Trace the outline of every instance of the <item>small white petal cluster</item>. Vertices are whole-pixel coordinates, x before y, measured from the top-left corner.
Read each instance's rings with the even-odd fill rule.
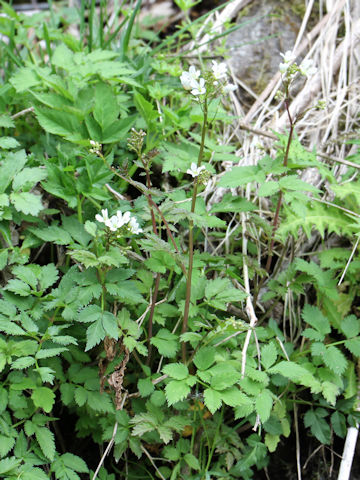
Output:
[[[283,58],[283,63],[280,63],[279,65],[279,69],[281,74],[285,74],[287,71],[290,65],[295,61],[296,57],[292,52],[292,51],[289,50],[284,53],[280,53],[280,54]]]
[[[96,214],[95,218],[98,222],[103,223],[111,230],[109,231],[115,232],[125,226],[127,227],[131,234],[136,234],[140,233],[143,231],[139,226],[135,217],[131,217],[131,215],[128,211],[123,214],[120,210],[114,215],[109,218],[107,209],[102,209],[101,214]]]
[[[214,78],[214,82],[213,83],[215,86],[219,84],[219,80],[223,80],[227,81],[228,77],[227,66],[225,62],[218,63],[217,61],[213,60],[212,61],[212,73]],[[228,83],[222,87],[222,92],[226,94],[236,90],[237,88],[236,86],[230,83]]]
[[[192,162],[190,170],[189,168],[186,173],[187,173],[193,177],[194,178],[196,178],[201,172],[205,170],[205,167],[203,166],[197,167],[196,163]]]
[[[212,69],[213,75],[215,79],[214,84],[216,85],[218,84],[218,80],[223,79],[227,79],[227,68],[226,63],[223,62],[219,63],[214,60],[212,60]]]
[[[200,77],[201,72],[193,66],[190,67],[188,72],[183,72],[180,78],[182,85],[185,90],[191,91],[191,94],[197,97],[206,93],[206,83],[204,78]],[[220,85],[222,93],[228,93],[232,91],[236,90],[236,86],[230,83],[223,84],[227,81],[228,76],[226,63],[223,62],[219,63],[212,59],[212,81],[214,86]]]
[[[300,73],[303,75],[307,77],[310,77],[317,73],[317,68],[315,67],[314,62],[312,59],[306,59],[300,64],[299,69]]]
[[[91,153],[93,153],[97,155],[100,155],[101,151],[101,145],[100,143],[93,140],[90,140],[90,145],[93,147],[89,149],[90,154]]]
[[[201,95],[206,93],[205,84],[205,80],[202,78],[200,78],[200,71],[195,69],[195,67],[191,65],[188,72],[183,72],[180,78],[182,85],[185,90],[191,90],[191,93],[195,96]]]

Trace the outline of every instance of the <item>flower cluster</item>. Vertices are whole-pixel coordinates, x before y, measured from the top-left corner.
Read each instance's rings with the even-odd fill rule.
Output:
[[[209,180],[210,178],[210,173],[204,166],[200,166],[198,167],[196,163],[192,162],[191,166],[186,173],[190,175],[194,178],[197,178],[198,183],[201,183],[205,185]]]
[[[200,77],[201,73],[196,67],[190,65],[189,71],[181,73],[180,80],[184,89],[190,91],[196,97],[209,93],[218,93],[219,91],[222,93],[227,93],[236,90],[236,86],[227,82],[228,77],[226,64],[223,62],[219,63],[213,59],[212,61],[211,72],[206,72],[204,76],[206,78]]]
[[[317,68],[314,66],[314,62],[310,59],[306,59],[298,66],[295,62],[296,57],[290,50],[279,54],[283,57],[283,61],[279,65],[279,70],[281,74],[287,76],[291,80],[298,72],[302,75],[308,77],[313,76],[317,72]]]
[[[317,68],[315,67],[314,62],[312,59],[306,59],[300,64],[299,69],[300,73],[303,75],[307,77],[310,77],[317,73]]]
[[[144,141],[144,137],[146,136],[146,133],[142,130],[137,131],[134,127],[131,130],[131,135],[129,139],[127,144],[128,148],[136,153],[137,153],[139,157],[141,154],[142,149]]]
[[[190,170],[189,168],[186,173],[187,173],[193,177],[194,178],[195,178],[206,168],[203,166],[197,167],[196,163],[192,162]]]
[[[89,152],[92,153],[93,153],[97,155],[101,155],[101,144],[99,142],[92,140],[90,140],[91,149],[90,147]]]
[[[281,74],[285,74],[288,72],[289,68],[294,61],[295,61],[296,57],[290,50],[284,53],[280,53],[280,54],[283,58],[283,63],[280,63],[279,65],[279,69]]]
[[[204,78],[200,78],[200,71],[195,69],[195,67],[191,65],[188,72],[183,72],[180,78],[182,85],[185,90],[191,90],[191,93],[195,96],[201,95],[206,93],[205,82]]]
[[[96,214],[95,218],[99,223],[104,223],[107,228],[112,232],[116,232],[122,229],[132,234],[140,234],[143,230],[139,226],[137,221],[128,211],[123,214],[120,210],[114,215],[109,218],[108,211],[107,209],[102,209],[101,214]]]

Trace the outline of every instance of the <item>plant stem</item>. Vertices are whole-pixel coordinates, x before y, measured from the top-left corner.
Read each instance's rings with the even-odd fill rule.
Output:
[[[79,194],[77,197],[77,214],[79,223],[83,224],[82,207],[82,202],[83,200]]]
[[[272,259],[273,257],[273,249],[275,241],[275,234],[278,228],[279,224],[279,216],[283,198],[283,193],[281,190],[280,192],[277,205],[275,215],[273,221],[273,225],[270,243],[269,242],[268,256],[266,265],[265,269],[267,273],[269,273]],[[290,114],[288,101],[286,101],[285,105],[288,115],[290,123],[290,129],[287,143],[283,161],[283,166],[287,167],[290,148],[292,141],[294,130],[295,124]]]
[[[273,256],[273,252],[275,241],[275,235],[277,230],[279,226],[279,217],[283,199],[283,193],[281,190],[280,192],[274,217],[273,222],[271,237],[269,243],[267,256],[267,260],[265,268],[267,274],[269,274],[272,260]],[[283,166],[287,168],[288,162],[289,154],[294,132],[296,121],[292,117],[290,113],[289,106],[289,101],[288,97],[285,101],[285,106],[288,116],[290,125],[290,129],[285,152],[283,162]],[[257,299],[265,280],[265,275],[260,280],[255,293],[253,303],[256,306]],[[288,96],[288,92],[286,89],[286,93]]]
[[[191,292],[192,276],[193,267],[194,249],[193,229],[194,225],[192,219],[189,220],[189,259],[186,283],[186,294],[182,328],[182,334],[187,332],[190,303]],[[202,162],[204,150],[207,125],[207,116],[208,112],[206,99],[205,98],[203,114],[203,121],[200,146],[197,164],[197,167],[200,167]],[[198,177],[195,177],[191,206],[191,213],[194,213],[196,204],[198,185]],[[182,360],[185,365],[186,363],[186,346],[185,342],[182,342]]]
[[[148,324],[148,354],[146,364],[150,365],[151,358],[152,348],[151,340],[153,331],[153,318],[159,289],[160,279],[160,273],[157,273],[155,281],[155,285],[151,300],[151,305]],[[153,233],[158,236],[159,234],[157,227],[156,222],[153,205],[154,203],[152,199],[151,193],[148,193],[147,199],[151,215]],[[144,162],[144,167],[146,174],[146,180],[148,189],[150,190],[152,186],[150,174],[149,167],[148,163]]]

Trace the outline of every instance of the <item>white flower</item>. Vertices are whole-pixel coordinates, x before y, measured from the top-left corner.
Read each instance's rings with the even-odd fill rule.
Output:
[[[307,77],[313,76],[317,71],[317,69],[314,65],[314,63],[312,59],[305,59],[301,64],[299,68],[301,74]]]
[[[287,64],[281,63],[279,65],[279,70],[281,74],[285,74],[287,72],[288,66]]]
[[[105,223],[109,221],[108,210],[106,209],[102,209],[101,212],[102,216],[98,214],[95,215],[95,219],[99,222],[101,223]]]
[[[195,86],[195,83],[191,91],[192,95],[197,96],[197,95],[201,95],[206,93],[205,82],[206,81],[202,78],[200,78],[198,83],[197,81]]]
[[[293,51],[289,50],[284,53],[280,53],[280,54],[283,58],[283,63],[280,63],[279,66],[279,70],[281,74],[286,74],[287,71],[291,63],[292,63],[295,61],[296,57],[292,52]]]
[[[137,234],[143,231],[139,226],[136,219],[132,217],[129,211],[122,213],[119,209],[114,215],[109,218],[107,209],[101,210],[102,216],[96,213],[95,218],[96,220],[102,223],[113,232],[115,232],[125,226],[127,226],[132,234]]]
[[[139,227],[139,225],[137,221],[134,217],[132,217],[129,222],[128,225],[129,229],[132,234],[138,234],[144,231]]]
[[[236,90],[237,88],[237,86],[233,84],[228,83],[230,84],[225,85],[223,89],[224,94],[225,93],[229,93]]]
[[[212,61],[212,70],[215,80],[226,79],[227,77],[227,68],[226,63],[222,62],[221,63],[217,63],[217,61],[213,60]],[[214,84],[217,84],[217,82],[215,83],[214,81]]]
[[[198,85],[198,81],[197,80],[200,76],[200,71],[195,68],[194,66],[190,66],[189,71],[187,72],[183,72],[181,76],[180,75],[180,80],[184,89],[186,90],[190,90],[194,88]]]
[[[101,151],[101,143],[97,142],[93,140],[90,140],[89,142],[92,147],[92,148],[89,149],[89,152],[92,153],[99,155]]]
[[[293,51],[289,50],[285,52],[285,55],[284,53],[280,53],[280,54],[283,58],[284,63],[287,64],[291,63],[295,61],[296,57],[292,52]]]
[[[120,228],[124,225],[128,223],[129,223],[131,216],[130,212],[125,212],[124,214],[119,210],[118,212],[117,210],[116,216],[118,224],[118,228]]]
[[[194,178],[195,178],[206,168],[203,166],[197,167],[196,163],[192,162],[190,170],[189,168],[186,173],[187,173],[193,177]]]

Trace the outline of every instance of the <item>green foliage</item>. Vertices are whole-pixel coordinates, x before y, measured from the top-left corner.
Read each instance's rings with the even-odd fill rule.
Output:
[[[238,143],[222,141],[222,130],[233,121],[228,103],[224,99],[205,59],[201,74],[206,78],[207,92],[194,101],[194,95],[181,89],[178,77],[187,69],[177,54],[191,35],[194,39],[202,18],[181,26],[173,35],[161,41],[156,32],[136,23],[141,1],[131,9],[121,7],[114,18],[124,18],[120,25],[104,23],[105,3],[53,9],[31,17],[15,12],[9,4],[2,3],[1,32],[5,38],[0,47],[2,86],[0,90],[0,267],[2,271],[0,309],[0,478],[75,480],[94,474],[106,442],[113,442],[112,458],[99,470],[99,480],[114,480],[122,470],[131,478],[203,478],[252,479],[255,469],[265,468],[269,456],[292,431],[294,403],[309,437],[330,446],[333,433],[344,439],[348,424],[356,420],[357,365],[360,354],[360,322],[356,305],[360,266],[357,251],[347,264],[359,223],[340,207],[358,211],[359,181],[341,183],[315,153],[307,151],[296,136],[280,133],[271,153],[264,152],[257,165],[239,165]],[[302,180],[302,170],[314,167],[336,196],[330,206],[322,202],[323,191]],[[316,238],[316,252],[300,248],[304,238]],[[78,38],[68,33],[70,23],[79,29]],[[89,445],[89,465],[80,457]],[[196,3],[177,2],[184,11]],[[192,162],[203,168],[194,178]],[[346,281],[339,286],[339,278],[346,266]],[[224,163],[237,165],[222,173]],[[156,471],[150,455],[156,451]],[[342,247],[331,248],[333,237]]]

